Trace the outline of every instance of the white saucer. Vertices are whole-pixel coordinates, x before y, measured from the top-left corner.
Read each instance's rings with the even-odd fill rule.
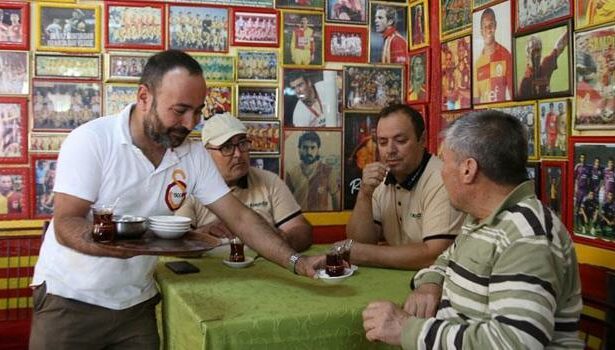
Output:
[[[350,268],[345,268],[344,273],[343,275],[334,277],[329,276],[326,272],[325,269],[320,269],[317,271],[317,275],[319,279],[323,280],[323,282],[332,284],[336,284],[341,282],[345,279],[351,276],[354,272],[354,270]]]
[[[254,258],[253,257],[245,256],[245,261],[241,262],[233,262],[226,259],[223,260],[223,263],[229,267],[234,268],[244,268],[249,266],[253,264],[254,260]]]
[[[358,270],[359,267],[356,265],[352,264],[350,268],[353,272],[357,270]]]

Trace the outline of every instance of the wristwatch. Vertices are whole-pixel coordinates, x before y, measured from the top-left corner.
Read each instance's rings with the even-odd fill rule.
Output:
[[[288,267],[287,265],[288,270],[295,274],[297,274],[296,267],[296,265],[298,261],[302,256],[302,255],[298,253],[293,253],[289,258],[288,263]]]

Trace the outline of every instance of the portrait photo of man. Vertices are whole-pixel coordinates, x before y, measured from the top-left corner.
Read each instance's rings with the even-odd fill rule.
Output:
[[[429,72],[427,68],[428,60],[427,55],[427,51],[423,51],[423,52],[410,56],[409,61],[409,78],[407,98],[408,102],[415,102],[427,100],[427,81]]]
[[[315,13],[304,13],[306,12],[297,13],[288,11],[283,13],[283,49],[284,54],[283,61],[284,65],[297,66],[319,66],[323,64],[323,53],[322,49],[323,43],[323,15]]]
[[[294,69],[285,69],[284,74],[284,118],[286,126],[299,127],[336,127],[341,126],[341,113],[338,102],[342,98],[339,95],[341,91],[341,77],[338,78],[338,72],[333,70],[316,70]]]
[[[410,49],[419,48],[428,45],[429,41],[429,26],[425,9],[425,2],[419,2],[414,4],[410,5]]]
[[[370,6],[370,63],[386,63],[403,64],[407,62],[408,51],[407,34],[407,6],[384,5],[372,3]]]

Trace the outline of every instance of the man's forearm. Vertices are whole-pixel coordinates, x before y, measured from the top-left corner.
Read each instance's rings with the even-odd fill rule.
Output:
[[[69,217],[67,218],[54,218],[54,228],[56,239],[60,244],[84,254],[95,256],[103,256],[121,258],[127,258],[133,256],[132,254],[123,253],[112,250],[94,242],[91,235],[93,225],[83,218],[75,217]]]
[[[379,238],[379,233],[378,228],[373,219],[371,196],[368,196],[359,191],[356,201],[356,203],[346,227],[346,233],[347,237],[363,243],[377,243]]]
[[[311,246],[312,242],[312,230],[311,226],[307,225],[298,225],[288,229],[281,230],[281,235],[284,239],[291,247],[297,251],[301,252],[307,250]]]
[[[351,261],[356,264],[363,265],[393,268],[415,270],[430,266],[441,252],[440,250],[431,248],[426,243],[412,243],[401,246],[392,246],[355,243],[352,248],[351,255]]]

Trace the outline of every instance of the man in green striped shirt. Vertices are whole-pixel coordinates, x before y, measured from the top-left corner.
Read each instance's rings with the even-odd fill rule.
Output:
[[[497,111],[470,112],[455,122],[444,134],[442,177],[453,206],[468,214],[460,234],[452,245],[440,255],[433,265],[418,272],[411,283],[414,290],[406,300],[403,310],[386,300],[369,303],[363,314],[366,335],[369,340],[401,345],[405,349],[529,349],[584,348],[576,333],[582,305],[580,282],[575,251],[566,229],[556,215],[536,198],[532,181],[528,181],[525,168],[527,156],[527,131],[514,117]]]

